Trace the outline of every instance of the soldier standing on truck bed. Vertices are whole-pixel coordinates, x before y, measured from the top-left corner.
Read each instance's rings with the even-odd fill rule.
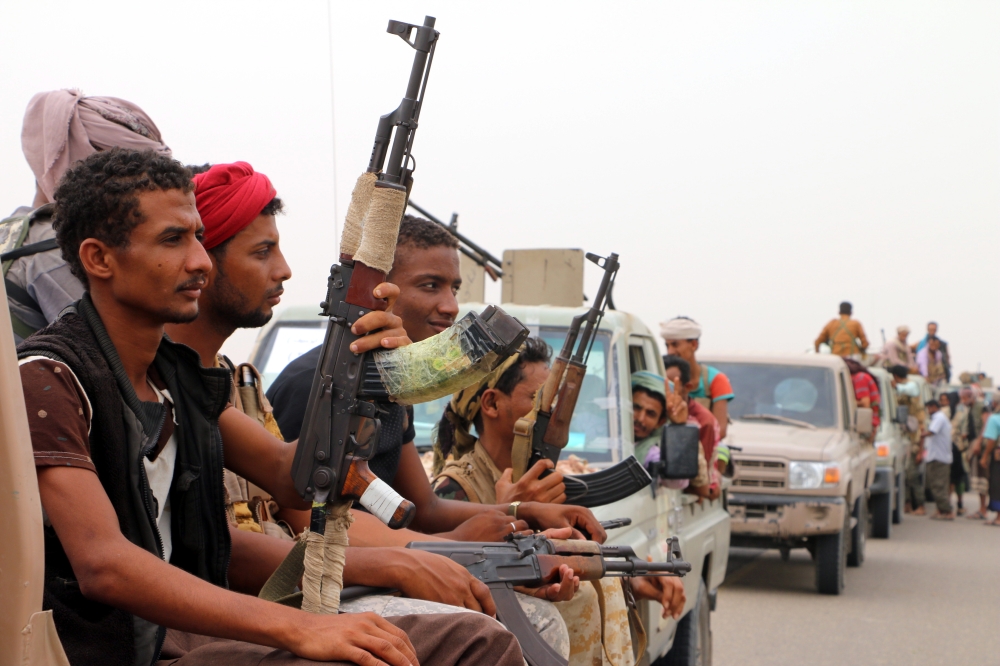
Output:
[[[839,317],[832,320],[826,324],[813,344],[817,354],[821,344],[827,344],[831,349],[831,353],[843,357],[849,357],[859,360],[868,347],[868,341],[860,322],[852,318],[852,303],[844,301],[839,305]]]
[[[910,440],[905,464],[905,503],[904,512],[916,515],[924,515],[925,492],[920,469],[923,447],[920,435],[927,421],[927,415],[918,386],[913,382],[908,381],[909,370],[900,364],[889,368],[893,386],[897,395],[897,404],[908,409],[908,422],[903,426]]]
[[[720,425],[720,438],[725,439],[729,422],[728,411],[728,403],[734,399],[734,392],[727,376],[713,367],[698,363],[694,354],[699,348],[702,331],[701,326],[691,318],[680,316],[660,324],[661,337],[665,340],[668,355],[677,355],[684,359],[691,367],[691,383],[695,388],[689,392],[689,397],[710,410]]]

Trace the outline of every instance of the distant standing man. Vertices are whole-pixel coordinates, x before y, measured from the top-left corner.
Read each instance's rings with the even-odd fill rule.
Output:
[[[907,342],[907,340],[910,330],[908,326],[903,325],[897,328],[897,337],[887,342],[883,350],[883,356],[885,359],[885,364],[887,368],[896,365],[901,365],[909,369],[911,373],[916,374],[918,371],[913,352]]]
[[[942,362],[944,366],[945,380],[946,382],[950,381],[951,374],[950,357],[948,343],[937,336],[938,326],[937,322],[932,321],[927,324],[927,333],[925,337],[911,347],[914,353],[918,353],[927,346],[932,338],[937,338],[939,343],[939,347],[942,357]]]
[[[682,316],[661,323],[660,328],[662,336],[666,344],[668,355],[676,355],[687,361],[691,368],[691,386],[695,387],[687,396],[710,410],[718,422],[720,429],[720,440],[726,437],[729,419],[728,414],[728,403],[735,397],[730,381],[726,375],[713,367],[698,363],[694,354],[699,348],[702,331],[701,326],[691,318]]]
[[[925,404],[930,417],[927,428],[922,434],[925,441],[923,458],[926,462],[926,478],[938,510],[931,518],[938,520],[953,520],[954,516],[950,501],[950,477],[953,458],[952,449],[952,425],[941,409],[937,400],[929,400]]]
[[[815,351],[819,352],[820,345],[826,343],[831,349],[831,353],[843,357],[850,357],[860,361],[861,356],[867,349],[869,344],[860,321],[852,319],[852,303],[844,301],[839,305],[839,317],[834,319],[827,323],[814,343]]]
[[[926,378],[929,383],[936,386],[944,384],[946,380],[947,374],[944,363],[944,355],[941,349],[941,341],[936,337],[932,337],[928,339],[927,345],[922,348],[917,352],[916,359],[917,364],[920,374]]]
[[[917,384],[908,380],[908,369],[900,364],[889,368],[893,388],[896,392],[898,406],[907,407],[909,415],[904,431],[911,441],[905,463],[905,502],[904,513],[912,513],[916,515],[924,515],[925,491],[924,484],[921,478],[920,461],[922,457],[922,444],[920,433],[926,420],[926,413]]]

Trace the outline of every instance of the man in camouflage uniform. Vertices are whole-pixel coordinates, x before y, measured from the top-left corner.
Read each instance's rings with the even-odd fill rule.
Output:
[[[896,392],[898,405],[907,407],[909,414],[908,423],[903,425],[910,440],[905,466],[905,513],[912,513],[916,515],[925,515],[924,505],[926,500],[924,482],[921,473],[921,464],[923,456],[923,442],[921,434],[928,420],[926,409],[917,382],[908,381],[909,370],[901,364],[890,368],[892,384]]]
[[[499,494],[509,498],[549,497],[557,493],[556,501],[565,501],[564,486],[558,472],[539,479],[542,470],[552,468],[551,460],[540,461],[516,483],[511,483],[511,455],[514,443],[514,423],[532,410],[534,395],[548,377],[550,350],[541,338],[529,338],[522,349],[480,382],[454,395],[438,425],[437,452],[446,462],[433,483],[435,493],[445,498],[486,503],[496,502]],[[606,578],[597,581],[581,582],[577,594],[568,600],[559,601],[544,588],[534,592],[555,601],[569,632],[571,647],[569,662],[571,666],[631,665],[634,660],[629,607],[620,579]],[[684,606],[683,586],[677,577],[632,578],[629,590],[636,597],[661,602],[665,615],[679,616]],[[474,425],[478,438],[471,435]]]

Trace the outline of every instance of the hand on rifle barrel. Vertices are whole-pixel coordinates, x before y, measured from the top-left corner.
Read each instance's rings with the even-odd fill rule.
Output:
[[[534,464],[516,483],[512,483],[512,468],[507,468],[495,485],[498,504],[520,501],[524,502],[531,501],[547,503],[561,504],[566,501],[565,485],[562,474],[555,471],[543,478],[539,478],[544,471],[553,469],[555,465],[551,460],[544,458]]]
[[[374,290],[375,298],[385,298],[389,303],[386,311],[372,311],[359,318],[352,328],[353,334],[365,336],[355,341],[351,346],[351,351],[359,354],[380,348],[391,349],[408,345],[412,343],[404,328],[400,317],[392,313],[392,308],[400,292],[399,287],[390,283],[380,283]]]
[[[646,599],[660,602],[663,609],[662,618],[672,617],[676,620],[680,618],[686,602],[686,595],[681,578],[674,576],[664,576],[644,577],[633,577],[629,580],[636,599]],[[652,557],[647,557],[647,561],[652,561]]]
[[[580,581],[571,568],[565,564],[560,566],[560,582],[546,585],[536,588],[515,587],[516,591],[538,598],[547,600],[551,602],[557,602],[568,601],[572,599],[579,587]]]

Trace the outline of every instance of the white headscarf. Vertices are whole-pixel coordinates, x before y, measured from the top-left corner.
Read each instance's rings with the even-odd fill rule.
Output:
[[[660,323],[660,333],[665,341],[685,340],[700,339],[701,333],[701,327],[698,323],[691,319],[686,317],[679,317]]]

